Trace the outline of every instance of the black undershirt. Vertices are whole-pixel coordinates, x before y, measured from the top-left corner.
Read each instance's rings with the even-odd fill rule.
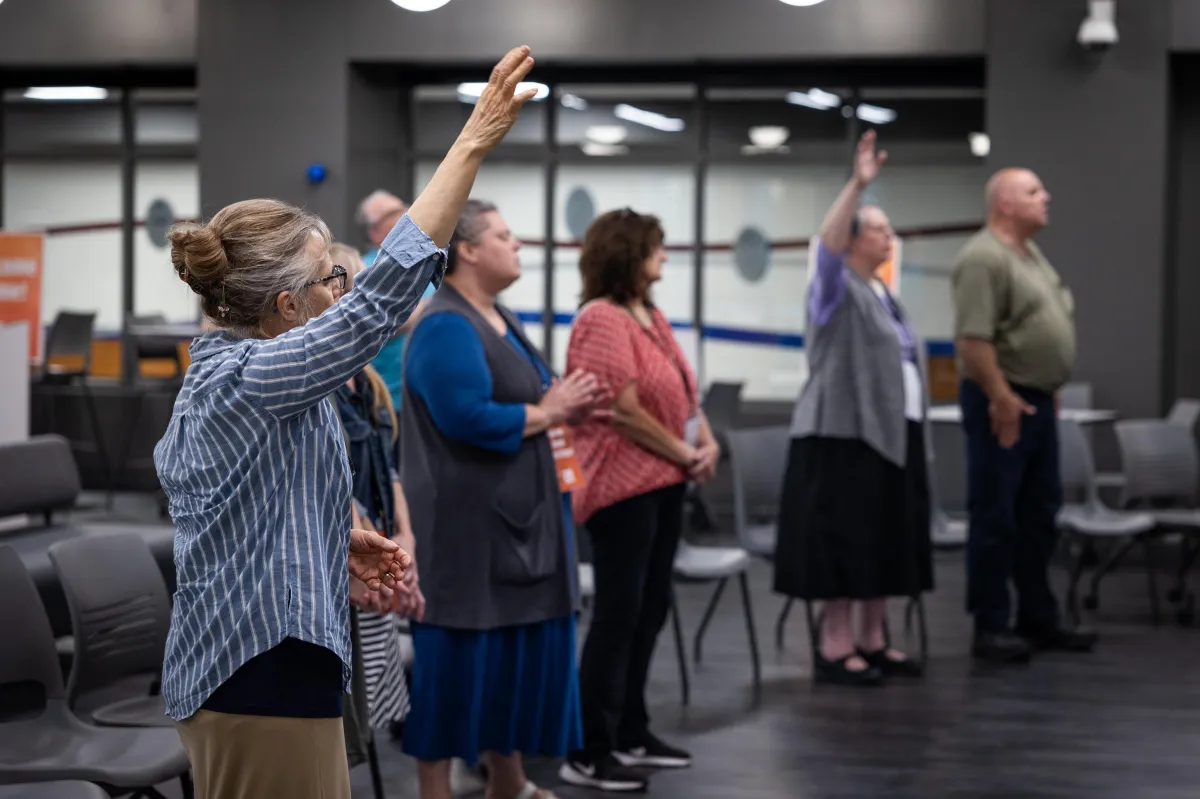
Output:
[[[229,714],[305,718],[339,718],[343,712],[342,663],[339,657],[327,648],[287,637],[277,646],[249,660],[212,694],[202,707],[206,710]]]

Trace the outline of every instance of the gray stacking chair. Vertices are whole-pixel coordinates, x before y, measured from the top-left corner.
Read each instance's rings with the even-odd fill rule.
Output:
[[[702,660],[702,640],[729,579],[737,576],[740,588],[752,664],[755,698],[761,696],[761,666],[748,580],[748,572],[752,557],[747,551],[739,547],[695,546],[685,541],[680,541],[673,567],[674,578],[680,582],[703,583],[717,583],[697,631],[694,641],[694,659],[697,664]],[[682,679],[683,704],[689,704],[689,692],[683,648],[678,646]],[[673,610],[678,620],[677,605]]]
[[[92,783],[75,781],[77,782],[52,782],[4,786],[0,786],[0,799],[108,799],[108,794],[100,787]]]
[[[74,641],[74,659],[67,687],[68,704],[74,709],[83,694],[127,678],[145,676],[148,691],[144,695],[118,701],[92,711],[91,720],[97,725],[119,727],[173,726],[157,689],[170,622],[170,601],[161,572],[144,538],[134,533],[119,533],[70,539],[53,544],[47,552],[59,578],[70,610]]]
[[[1194,436],[1197,424],[1200,420],[1200,400],[1189,398],[1180,398],[1174,402],[1166,418],[1167,423],[1183,428]]]
[[[1060,404],[1063,409],[1080,410],[1091,410],[1093,406],[1093,392],[1092,385],[1087,382],[1069,382],[1060,389],[1059,398]]]
[[[777,537],[777,522],[790,443],[789,427],[785,426],[770,426],[727,431],[733,493],[733,521],[738,544],[752,556],[773,562]],[[784,626],[793,601],[788,597],[782,608],[776,624],[776,643],[778,649],[782,649]]]
[[[1089,544],[1096,539],[1126,539],[1123,545],[1113,550],[1093,575],[1086,603],[1089,608],[1098,607],[1098,592],[1100,579],[1113,569],[1134,545],[1141,544],[1144,549],[1152,612],[1156,624],[1159,618],[1158,601],[1151,547],[1151,533],[1157,528],[1154,518],[1148,514],[1117,511],[1106,507],[1099,498],[1092,450],[1083,429],[1077,422],[1060,419],[1058,423],[1060,455],[1060,470],[1064,493],[1079,500],[1064,503],[1058,519],[1059,528]],[[1071,567],[1067,599],[1067,607],[1077,625],[1080,619],[1077,589],[1086,561],[1088,550],[1086,546],[1080,550]]]
[[[135,797],[162,798],[154,786],[179,778],[185,799],[193,795],[187,756],[174,729],[159,728],[128,728],[100,727],[84,723],[68,707],[51,628],[33,582],[16,552],[10,546],[0,546],[0,641],[0,689],[5,689],[6,701],[0,712],[0,785],[77,780],[96,783],[113,795],[133,793]]]
[[[1164,420],[1124,420],[1116,423],[1115,428],[1126,481],[1123,492],[1125,506],[1143,509],[1156,520],[1158,533],[1185,533],[1176,584],[1168,593],[1168,599],[1177,605],[1177,619],[1182,625],[1194,622],[1195,596],[1186,590],[1186,577],[1200,552],[1197,537],[1200,532],[1200,511],[1197,507],[1197,486],[1200,479],[1200,458],[1194,437],[1184,432],[1180,425]]]

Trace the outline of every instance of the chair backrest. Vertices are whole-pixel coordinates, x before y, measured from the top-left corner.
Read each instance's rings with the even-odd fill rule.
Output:
[[[1060,473],[1064,491],[1082,493],[1089,504],[1098,502],[1094,460],[1090,444],[1082,427],[1073,420],[1059,419],[1058,424],[1060,459]]]
[[[715,430],[723,431],[733,429],[736,425],[740,415],[741,403],[741,394],[744,384],[740,382],[714,382],[709,387],[704,397],[702,405],[711,427]]]
[[[1125,475],[1124,498],[1127,503],[1141,501],[1194,501],[1200,469],[1195,442],[1191,436],[1182,435],[1179,427],[1164,420],[1121,420],[1114,425],[1122,460],[1122,469]]]
[[[81,490],[80,476],[68,441],[59,435],[42,435],[20,442],[0,445],[0,518],[35,513],[44,513],[73,507]]]
[[[65,692],[55,642],[49,621],[34,583],[17,552],[10,546],[0,544],[0,647],[0,686],[13,686],[19,683],[35,683],[41,685],[48,700],[64,700]]]
[[[159,568],[145,540],[133,532],[75,538],[53,544],[47,551],[58,575],[70,609],[75,642],[74,660],[67,688],[68,701],[73,705],[82,693],[130,676],[161,671],[170,619],[170,600]]]
[[[54,358],[68,357],[73,359],[82,358],[82,371],[86,372],[90,366],[92,342],[96,312],[84,312],[60,311],[54,320],[45,345],[44,359],[47,363]]]
[[[1190,433],[1194,433],[1198,422],[1200,422],[1200,399],[1182,398],[1175,401],[1166,419],[1171,424],[1185,429]]]
[[[774,521],[778,512],[790,444],[789,428],[785,425],[732,430],[725,433],[728,439],[733,489],[733,505],[735,529],[739,539],[744,545],[748,540],[748,526],[757,520]]]
[[[1092,384],[1085,382],[1069,382],[1060,389],[1059,396],[1060,404],[1063,409],[1076,410],[1093,410],[1093,393]]]

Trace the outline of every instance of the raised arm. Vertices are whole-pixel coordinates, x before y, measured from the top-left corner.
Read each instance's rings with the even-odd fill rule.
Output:
[[[428,185],[385,240],[374,264],[360,275],[353,291],[317,319],[275,338],[254,343],[247,351],[242,377],[247,393],[268,411],[284,417],[296,414],[315,404],[364,367],[410,316],[430,280],[439,286],[445,262],[445,249],[484,158],[503,138],[534,91],[515,94],[515,88],[533,66],[528,47],[520,47],[510,51],[496,67],[465,126]]]

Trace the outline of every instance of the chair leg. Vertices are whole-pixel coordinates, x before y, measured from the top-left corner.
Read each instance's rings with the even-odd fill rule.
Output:
[[[755,698],[758,699],[761,695],[762,682],[760,658],[747,574],[744,570],[738,577],[742,597],[752,664]]]
[[[368,762],[374,795],[375,799],[386,799],[386,793],[384,787],[378,756],[375,744],[374,735],[371,735],[366,745]]]
[[[814,613],[812,601],[806,601],[805,603],[810,646],[813,666],[815,667],[820,656],[820,633],[823,614],[819,612]]]
[[[1084,602],[1087,608],[1093,610],[1098,607],[1098,592],[1101,579],[1116,568],[1119,563],[1132,548],[1137,541],[1136,537],[1132,538],[1110,552],[1109,556],[1100,564],[1092,575],[1090,582],[1090,591]]]
[[[721,578],[718,582],[697,630],[694,642],[694,660],[697,664],[701,662],[702,639],[711,620],[728,581],[728,578]]]
[[[682,704],[686,707],[690,702],[690,686],[686,662],[685,645],[680,616],[675,594],[672,587],[671,596],[671,613],[673,630],[680,673]]]
[[[184,799],[194,799],[194,786],[190,772],[186,772],[179,777],[181,789],[181,794]]]
[[[907,633],[911,633],[912,629],[913,618],[915,617],[918,629],[918,657],[923,668],[928,663],[928,636],[925,612],[922,596],[918,594],[910,597],[905,610],[905,628]]]
[[[775,638],[777,652],[782,652],[784,647],[784,639],[786,628],[786,622],[795,599],[789,596],[782,607],[776,623]]]
[[[1142,535],[1130,541],[1129,546],[1138,541],[1142,544],[1144,561],[1146,568],[1147,584],[1150,597],[1152,620],[1155,626],[1160,625],[1160,609],[1157,588],[1156,573],[1152,541],[1149,535]],[[1122,548],[1127,550],[1128,546]]]
[[[1069,581],[1066,599],[1067,608],[1073,623],[1078,626],[1081,622],[1081,614],[1078,597],[1078,584],[1085,568],[1087,554],[1090,548],[1082,541],[1077,554],[1073,560],[1069,574]]]

